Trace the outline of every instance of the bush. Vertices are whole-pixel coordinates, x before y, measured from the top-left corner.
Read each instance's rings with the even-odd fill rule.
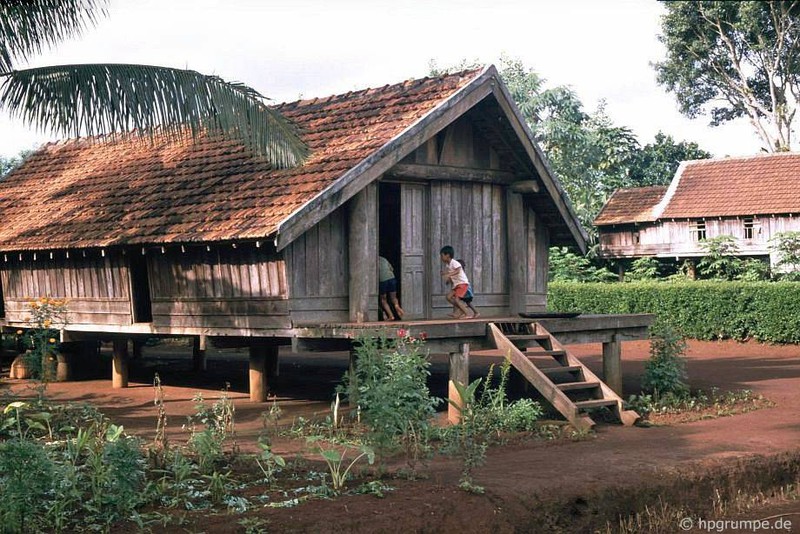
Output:
[[[665,394],[681,395],[688,392],[688,387],[685,381],[686,377],[686,366],[685,357],[686,343],[683,337],[671,326],[663,320],[652,327],[650,338],[651,344],[649,360],[645,363],[645,371],[642,381],[642,386],[645,391],[652,392],[657,398]]]
[[[357,340],[355,351],[357,355],[353,376],[345,374],[343,392],[358,405],[361,419],[369,429],[368,441],[381,455],[397,451],[405,442],[404,437],[411,433],[418,436],[424,436],[439,400],[431,395],[427,385],[430,363],[428,362],[423,340],[409,337],[407,331],[399,330],[395,339],[383,335],[362,337]]]
[[[549,287],[548,307],[553,311],[611,314],[650,313],[665,318],[688,338],[707,340],[730,338],[743,341],[751,338],[762,342],[779,343],[800,343],[800,312],[797,305],[800,300],[800,282],[747,282],[695,281],[691,282],[635,282],[623,284],[598,284],[552,283]]]

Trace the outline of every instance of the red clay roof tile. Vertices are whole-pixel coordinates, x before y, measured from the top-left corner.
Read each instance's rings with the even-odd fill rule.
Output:
[[[620,189],[615,191],[603,207],[593,223],[598,226],[606,225],[653,221],[653,209],[663,197],[667,190],[667,186],[653,186],[640,188]]]
[[[319,99],[308,99],[276,106],[284,116],[296,123],[313,153],[304,165],[293,169],[277,170],[254,158],[240,145],[231,141],[206,138],[194,143],[157,140],[152,145],[141,141],[95,142],[77,139],[44,146],[0,183],[0,250],[28,250],[221,241],[264,238],[272,235],[283,220],[334,182],[341,175],[380,148],[480,74],[475,70],[446,76],[416,80]]]

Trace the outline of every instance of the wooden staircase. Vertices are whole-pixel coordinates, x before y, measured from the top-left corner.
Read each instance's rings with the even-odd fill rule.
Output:
[[[505,357],[540,394],[574,426],[579,429],[588,429],[596,424],[586,411],[602,407],[608,407],[624,425],[633,425],[639,418],[637,412],[623,409],[623,400],[579,360],[574,356],[552,335],[538,323],[489,323],[488,335],[498,349],[473,351],[471,355],[496,356]]]

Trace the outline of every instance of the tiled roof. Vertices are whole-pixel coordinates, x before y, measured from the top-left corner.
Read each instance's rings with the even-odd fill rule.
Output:
[[[784,153],[738,158],[690,161],[685,163],[676,175],[666,195],[663,211],[655,214],[660,218],[691,218],[800,213],[800,153]]]
[[[278,106],[279,111],[297,124],[313,153],[304,165],[290,170],[274,170],[234,142],[207,138],[196,143],[159,140],[152,144],[139,141],[97,142],[74,140],[47,145],[30,157],[25,163],[0,182],[0,250],[79,248],[120,245],[204,242],[265,238],[275,233],[280,223],[345,173],[481,74],[477,70],[416,80],[324,98],[299,101]]]
[[[663,197],[667,190],[667,186],[652,186],[639,188],[621,189],[615,191],[606,203],[594,221],[595,226],[654,221],[653,209]]]

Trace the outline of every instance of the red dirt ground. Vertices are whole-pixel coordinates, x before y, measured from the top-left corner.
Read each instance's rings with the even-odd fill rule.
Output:
[[[268,509],[258,514],[269,521],[269,531],[474,532],[540,531],[542,526],[536,523],[535,504],[540,496],[564,495],[573,499],[576,514],[592,504],[585,497],[605,488],[626,487],[657,479],[675,469],[698,468],[729,458],[797,450],[800,434],[800,387],[800,346],[770,346],[753,343],[717,342],[690,342],[688,369],[692,388],[750,389],[771,399],[775,407],[735,416],[670,426],[645,428],[599,425],[595,440],[553,443],[533,441],[489,449],[486,466],[475,470],[475,482],[487,488],[484,496],[469,495],[456,488],[459,472],[458,462],[448,458],[435,459],[428,468],[429,479],[422,481],[390,481],[397,488],[382,501],[370,496],[345,497],[329,501],[311,501],[293,509]],[[185,416],[192,411],[193,392],[202,390],[206,398],[214,398],[225,379],[229,381],[237,410],[237,428],[242,444],[252,443],[261,429],[260,416],[267,407],[248,403],[245,393],[245,356],[231,351],[210,354],[209,371],[200,377],[187,372],[191,365],[183,347],[157,347],[131,368],[132,388],[112,391],[109,379],[51,384],[47,394],[56,399],[90,401],[130,432],[150,437],[156,424],[149,381],[155,368],[160,371],[165,387],[170,430],[177,438]],[[286,421],[296,416],[328,412],[330,392],[348,365],[345,353],[318,355],[287,355],[281,358],[281,377],[275,388]],[[624,386],[627,394],[638,391],[638,379],[649,350],[647,342],[623,343]],[[208,532],[236,532],[238,527],[229,515],[205,517],[201,524]],[[583,345],[570,348],[596,371],[600,372],[600,345]],[[446,359],[434,357],[432,390],[438,395],[445,393]],[[492,360],[473,357],[472,373],[479,377]],[[791,503],[781,507],[781,512],[800,512],[800,506]],[[26,385],[6,380],[16,392],[24,392]]]

